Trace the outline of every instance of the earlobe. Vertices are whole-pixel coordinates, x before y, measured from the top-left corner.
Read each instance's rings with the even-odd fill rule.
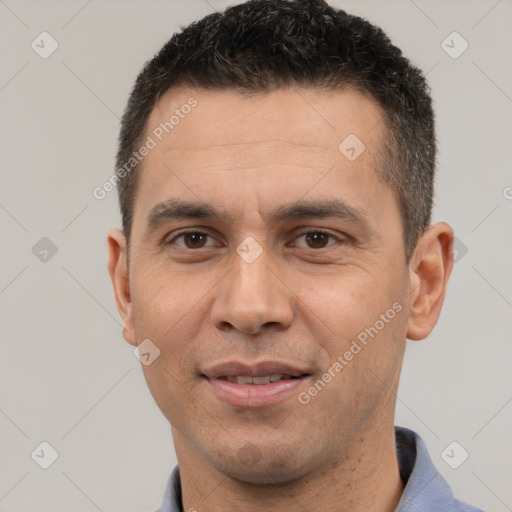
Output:
[[[448,224],[441,222],[429,227],[420,239],[411,260],[410,269],[411,276],[410,283],[410,299],[411,303],[408,327],[407,338],[414,340],[423,339],[429,335],[438,320],[446,292],[447,284],[453,265],[453,257],[452,253],[454,234],[452,229]]]
[[[133,325],[133,316],[129,276],[126,258],[126,239],[123,232],[118,229],[112,229],[108,234],[107,239],[109,250],[108,269],[112,284],[117,307],[118,311],[122,318],[124,324],[123,335],[126,341],[135,346],[136,342]]]

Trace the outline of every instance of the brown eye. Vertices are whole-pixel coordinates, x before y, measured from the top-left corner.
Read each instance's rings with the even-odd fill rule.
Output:
[[[303,239],[305,243],[297,243],[296,245],[299,247],[311,249],[322,249],[334,244],[338,239],[332,233],[316,230],[314,231],[310,231],[303,233],[297,237],[297,240]]]
[[[176,245],[182,248],[187,249],[199,249],[211,246],[214,242],[208,234],[202,232],[192,231],[187,232],[183,232],[179,234],[169,241],[166,245]],[[211,239],[210,243],[208,239]]]
[[[183,235],[183,237],[185,244],[188,248],[200,248],[204,246],[207,236],[206,234],[200,233],[188,233]]]
[[[325,233],[321,232],[311,232],[306,234],[306,240],[308,244],[309,244],[311,248],[322,248],[326,246],[329,240],[329,235]]]

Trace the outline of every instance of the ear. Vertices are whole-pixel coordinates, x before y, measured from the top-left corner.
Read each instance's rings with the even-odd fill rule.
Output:
[[[453,245],[454,235],[453,230],[448,224],[441,222],[429,227],[418,242],[410,263],[410,292],[411,304],[407,334],[407,338],[414,340],[424,339],[430,334],[438,320],[446,292],[447,283],[453,267]]]
[[[136,341],[133,324],[133,317],[129,278],[129,274],[126,261],[126,239],[123,232],[118,229],[112,229],[108,234],[107,238],[109,249],[108,269],[113,287],[117,308],[122,318],[124,324],[123,335],[126,341],[136,347]]]

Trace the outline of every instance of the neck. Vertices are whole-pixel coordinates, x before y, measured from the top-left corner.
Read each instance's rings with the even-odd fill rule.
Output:
[[[266,510],[294,511],[298,509],[307,510],[366,512],[394,512],[403,493],[403,485],[399,474],[393,422],[389,421],[373,429],[363,429],[355,433],[347,448],[329,464],[325,464],[292,481],[271,485],[262,485],[243,482],[219,472],[202,460],[178,432],[173,433],[180,472],[184,511],[233,512],[242,509],[247,512]]]

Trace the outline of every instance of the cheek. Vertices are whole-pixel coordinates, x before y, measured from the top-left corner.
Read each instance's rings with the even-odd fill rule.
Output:
[[[142,262],[139,268],[144,269],[134,276],[134,291],[133,295],[134,323],[141,330],[148,330],[142,334],[148,337],[152,335],[157,339],[166,338],[166,333],[171,334],[175,329],[179,329],[182,321],[189,313],[193,314],[194,304],[199,304],[202,294],[207,290],[206,285],[198,287],[194,285],[193,279],[171,271],[163,264],[144,266]]]
[[[199,424],[202,420],[206,421],[204,413],[198,400],[194,399],[192,391],[189,385],[189,380],[185,379],[173,368],[169,366],[169,361],[159,358],[153,365],[143,368],[144,375],[146,382],[155,402],[158,406],[164,416],[170,421],[173,426],[179,430],[190,429],[190,418],[194,418],[194,422]],[[201,425],[206,429],[208,424]]]
[[[140,275],[133,299],[133,307],[134,327],[137,340],[150,339],[156,344],[160,351],[160,355],[153,365],[143,368],[146,374],[146,379],[157,389],[166,385],[177,388],[181,387],[185,390],[194,377],[194,366],[196,358],[196,348],[193,342],[197,337],[205,318],[207,303],[204,291],[210,289],[206,285],[190,286],[185,278],[174,279],[160,269],[145,273],[147,279]],[[161,276],[157,280],[152,276]]]
[[[379,320],[379,316],[390,309],[399,296],[396,290],[391,291],[380,277],[364,269],[341,268],[327,280],[317,281],[316,286],[310,285],[303,288],[299,295],[304,306],[303,315],[318,324],[319,328],[325,333],[333,349],[340,350],[348,342],[356,338],[358,334]]]
[[[134,308],[134,328],[138,340],[149,338],[155,343],[160,351],[158,358],[149,366],[141,365],[145,378],[151,393],[163,414],[179,427],[183,418],[182,411],[193,411],[193,414],[201,414],[199,410],[195,411],[197,404],[191,399],[195,377],[196,347],[193,342],[201,325],[202,305],[194,296],[188,297],[180,290],[180,286],[172,286],[169,280],[161,281],[152,283],[144,282],[138,291]]]
[[[407,323],[407,314],[403,302],[406,286],[398,277],[387,273],[388,283],[383,278],[384,273],[372,272],[365,268],[340,269],[336,279],[331,280],[328,286],[308,287],[305,291],[305,306],[302,314],[313,323],[310,328],[316,341],[327,355],[324,371],[335,375],[323,391],[317,403],[318,407],[336,404],[339,411],[359,411],[361,421],[380,401],[383,393],[394,386],[393,381],[405,347],[405,335]]]

